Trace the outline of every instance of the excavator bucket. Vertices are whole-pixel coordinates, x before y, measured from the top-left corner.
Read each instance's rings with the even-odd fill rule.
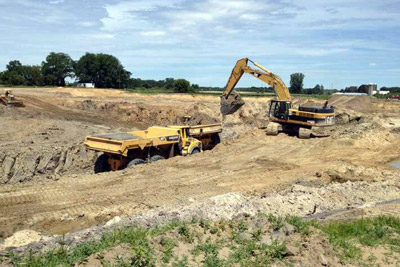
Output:
[[[236,94],[237,95],[231,95],[227,98],[226,99],[223,95],[221,98],[221,102],[220,107],[221,114],[226,115],[235,113],[235,112],[243,106],[245,102],[241,99],[240,95]]]

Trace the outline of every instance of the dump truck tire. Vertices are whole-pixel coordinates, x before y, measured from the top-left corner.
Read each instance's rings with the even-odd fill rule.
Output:
[[[155,155],[150,158],[150,162],[155,162],[160,160],[164,160],[165,158],[163,156],[159,155]]]
[[[218,133],[213,136],[213,141],[214,145],[216,145],[220,143],[221,141],[219,134]]]
[[[136,158],[138,159],[134,159],[127,164],[127,167],[131,167],[137,165],[144,164],[147,162],[142,159]]]
[[[195,154],[200,153],[200,150],[198,148],[194,148],[190,154],[191,155]]]
[[[105,154],[101,154],[96,160],[94,167],[94,172],[97,173],[107,172],[111,170],[111,168],[108,162],[108,158],[110,158]]]

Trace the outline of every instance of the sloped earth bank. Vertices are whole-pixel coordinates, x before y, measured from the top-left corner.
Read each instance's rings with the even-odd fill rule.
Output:
[[[355,182],[337,183],[324,186],[317,184],[302,185],[295,184],[283,191],[245,196],[241,193],[229,193],[212,197],[204,201],[173,207],[163,206],[123,219],[117,216],[103,226],[91,228],[63,236],[41,236],[36,232],[21,231],[4,241],[3,248],[7,251],[12,250],[16,254],[22,255],[28,251],[44,253],[67,246],[70,251],[76,246],[91,241],[99,241],[103,234],[114,230],[132,226],[146,229],[168,225],[172,220],[189,222],[196,218],[198,223],[193,223],[155,238],[150,237],[150,244],[156,251],[156,255],[161,264],[166,239],[171,239],[178,243],[173,248],[173,254],[182,259],[183,255],[187,256],[189,265],[196,265],[204,261],[207,254],[200,256],[193,252],[199,247],[213,244],[218,250],[217,254],[221,260],[235,261],[238,245],[256,240],[250,260],[256,260],[264,254],[263,249],[267,250],[267,256],[282,243],[286,245],[280,255],[264,258],[269,264],[276,260],[283,260],[286,264],[293,263],[317,266],[339,266],[340,250],[334,249],[327,236],[315,229],[311,230],[311,234],[304,236],[305,230],[299,224],[280,221],[275,217],[300,216],[306,219],[317,219],[319,223],[324,220],[351,220],[360,219],[368,216],[385,215],[400,216],[400,178],[396,179],[379,183]],[[81,264],[101,265],[103,260],[117,264],[116,256],[119,255],[126,260],[132,259],[132,247],[122,244],[92,255]],[[362,247],[364,260],[370,260],[371,255],[375,256],[373,262],[388,263],[389,258],[393,266],[399,263],[396,252],[385,246]],[[30,241],[36,241],[27,246],[13,247]],[[261,214],[273,214],[272,218]],[[7,260],[2,263],[7,266]],[[206,221],[201,222],[200,218]]]
[[[294,184],[317,188],[331,185],[344,186],[346,181],[365,183],[378,186],[397,181],[400,172],[386,164],[400,157],[400,118],[400,105],[394,102],[354,98],[332,98],[332,104],[337,108],[338,124],[335,128],[327,129],[331,137],[302,140],[282,133],[275,137],[267,136],[262,128],[267,125],[266,114],[268,98],[245,98],[246,103],[240,111],[224,118],[219,115],[219,98],[210,96],[172,95],[141,95],[115,90],[37,88],[32,89],[13,89],[15,95],[25,102],[26,108],[12,109],[0,106],[0,117],[2,130],[0,134],[0,215],[0,237],[4,239],[21,230],[34,230],[44,235],[69,233],[95,225],[101,225],[116,216],[125,218],[146,211],[171,208],[177,205],[187,205],[207,200],[211,197],[234,192],[239,194],[260,196],[289,188]],[[208,123],[222,121],[224,126],[223,142],[214,149],[192,157],[178,157],[152,164],[119,171],[94,175],[91,170],[96,155],[82,147],[83,138],[88,134],[142,129],[154,124],[165,125],[184,122],[184,116],[191,116],[189,124]],[[366,200],[355,193],[349,196],[362,203],[375,200],[373,194]],[[388,193],[384,198],[376,197],[378,201],[395,199],[394,194]],[[295,103],[315,102],[322,103],[323,101],[297,99]],[[315,204],[320,197],[304,193]],[[310,203],[314,212],[324,212]],[[330,203],[335,201],[327,197],[326,202]]]

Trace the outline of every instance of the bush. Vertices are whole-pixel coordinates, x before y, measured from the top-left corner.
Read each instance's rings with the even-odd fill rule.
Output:
[[[176,79],[173,84],[173,88],[174,92],[181,93],[185,93],[189,92],[190,86],[190,82],[184,79]]]

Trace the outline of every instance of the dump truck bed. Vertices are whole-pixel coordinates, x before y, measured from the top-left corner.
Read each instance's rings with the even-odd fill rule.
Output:
[[[189,129],[189,135],[192,136],[199,136],[209,134],[218,133],[222,132],[222,125],[219,123],[215,124],[204,125],[190,126]]]
[[[218,133],[222,131],[222,127],[221,124],[212,124],[208,125],[188,126],[173,126],[165,127],[153,126],[144,131],[136,131],[124,133],[116,133],[102,134],[87,136],[84,143],[89,149],[102,152],[127,156],[128,150],[135,149],[144,149],[145,147],[156,146],[169,145],[177,143],[180,141],[180,135],[179,133],[182,128],[188,128],[189,135],[194,137],[199,136]]]
[[[119,133],[101,134],[97,135],[87,136],[84,144],[90,149],[92,150],[105,152],[113,154],[118,154],[126,156],[129,149],[136,149],[138,148],[143,149],[148,146],[157,146],[171,144],[179,142],[179,134],[178,130],[165,127],[151,127],[144,131],[136,131],[125,133]]]

